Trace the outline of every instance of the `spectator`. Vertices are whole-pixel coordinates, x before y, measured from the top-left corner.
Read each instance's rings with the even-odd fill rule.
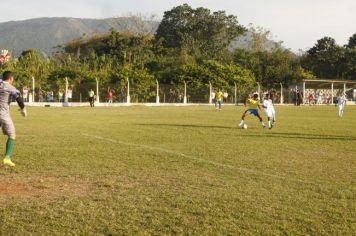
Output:
[[[312,94],[311,93],[308,97],[308,101],[309,105],[312,105],[314,102],[314,98]]]
[[[72,100],[73,94],[73,90],[72,86],[70,86],[67,91],[67,96],[68,102],[71,102]],[[65,99],[65,96],[64,97]]]
[[[317,99],[316,104],[318,105],[322,104],[322,94],[320,93],[318,93],[316,97],[316,101]]]
[[[44,92],[40,87],[38,93],[39,98],[39,102],[41,103],[44,102]]]
[[[224,92],[223,97],[224,102],[226,103],[229,95],[228,94],[227,92]]]
[[[331,104],[331,98],[329,92],[326,96],[326,101],[328,105]]]
[[[54,96],[54,95],[53,91],[51,91],[47,93],[47,101],[49,102],[53,102]]]
[[[95,105],[95,92],[92,90],[94,89],[90,89],[88,93],[89,101],[91,107],[94,107]]]
[[[107,103],[112,104],[113,102],[113,94],[114,96],[113,90],[109,88],[107,94]]]
[[[295,91],[295,104],[296,106],[300,106],[300,99],[301,95],[299,90],[297,88]]]
[[[26,87],[24,87],[23,90],[23,98],[24,102],[28,102],[29,89]]]
[[[211,95],[211,99],[214,104],[215,104],[216,100],[215,102],[216,93],[214,92],[212,92]]]
[[[59,90],[58,97],[59,102],[63,102],[62,103],[64,102],[64,94],[62,90]]]

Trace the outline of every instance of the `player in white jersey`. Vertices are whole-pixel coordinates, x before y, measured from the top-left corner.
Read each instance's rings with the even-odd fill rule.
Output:
[[[20,95],[20,92],[12,85],[14,81],[14,77],[13,73],[9,71],[5,71],[3,74],[3,78],[0,81],[0,124],[3,132],[8,138],[6,145],[6,150],[5,157],[2,163],[6,166],[14,167],[16,165],[11,161],[11,157],[14,147],[16,138],[16,134],[15,127],[10,115],[10,103],[16,100],[20,108],[21,114],[26,118],[27,114],[23,100]]]
[[[342,117],[344,112],[344,107],[346,103],[346,98],[345,94],[343,94],[339,93],[341,94],[337,97],[338,105],[338,113],[339,117]]]
[[[265,93],[265,99],[264,97],[263,105],[262,105],[265,111],[265,113],[268,119],[268,124],[269,129],[272,129],[276,120],[275,111],[272,99],[272,95],[267,93],[266,95]]]

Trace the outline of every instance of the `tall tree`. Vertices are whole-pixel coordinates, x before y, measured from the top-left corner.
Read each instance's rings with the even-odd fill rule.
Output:
[[[342,46],[337,45],[335,39],[329,37],[325,37],[319,40],[318,40],[316,44],[312,48],[308,50],[302,61],[303,66],[307,69],[311,70],[317,77],[322,78],[340,78],[344,76],[345,70],[345,48],[341,47]]]
[[[201,56],[215,58],[222,54],[236,37],[245,32],[245,28],[239,24],[236,16],[228,15],[223,11],[212,12],[208,9],[204,8],[200,8],[194,9],[187,4],[183,4],[183,5],[175,7],[172,10],[165,12],[163,19],[160,24],[156,33],[156,39],[158,40],[163,39],[164,46],[168,48],[178,48],[181,50],[185,50],[188,54]]]
[[[348,48],[355,49],[356,47],[356,33],[352,35],[349,39],[349,41],[347,45]]]
[[[346,61],[346,74],[348,79],[351,79],[356,80],[356,33],[348,39],[350,40],[346,46],[346,57],[345,55]]]

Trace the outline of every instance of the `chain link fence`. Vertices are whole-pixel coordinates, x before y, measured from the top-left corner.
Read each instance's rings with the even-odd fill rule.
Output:
[[[335,103],[338,95],[345,90],[348,101],[356,101],[356,84],[348,84],[346,91],[342,84],[335,84],[333,88],[333,94],[329,84],[320,84],[306,87],[304,92],[302,85],[292,85],[288,87],[268,88],[264,88],[256,86],[252,89],[241,86],[227,86],[221,88],[212,84],[150,84],[143,86],[139,84],[125,82],[109,83],[103,84],[94,82],[83,82],[76,84],[68,84],[68,90],[66,90],[66,86],[62,84],[58,85],[46,86],[46,89],[39,87],[35,87],[35,102],[65,102],[67,96],[68,102],[77,103],[84,103],[89,101],[89,91],[93,90],[101,103],[154,103],[177,104],[181,103],[202,104],[214,103],[216,93],[220,91],[224,94],[223,99],[225,104],[240,104],[244,103],[248,95],[254,93],[259,93],[262,101],[263,95],[268,92],[273,94],[273,100],[275,104],[307,104],[312,103],[316,104],[320,103],[317,99],[322,99],[321,104]],[[30,94],[33,94],[30,86],[24,86],[21,90],[26,101],[30,101]]]

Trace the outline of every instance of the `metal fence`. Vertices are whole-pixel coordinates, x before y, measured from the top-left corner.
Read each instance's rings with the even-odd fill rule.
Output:
[[[90,90],[94,91],[97,97],[97,102],[128,103],[207,103],[214,103],[214,96],[220,89],[224,96],[224,103],[229,104],[242,104],[246,99],[247,95],[246,88],[235,85],[228,86],[224,88],[220,88],[211,84],[203,84],[198,85],[182,83],[183,84],[152,84],[145,87],[128,82],[122,83],[112,83],[100,84],[99,81],[95,82],[83,82],[78,84],[72,85],[67,82],[64,86],[51,86],[51,89],[46,91],[40,87],[36,87],[34,82],[31,89],[27,88],[22,90],[25,100],[29,102],[67,102],[83,103],[89,100],[88,94]],[[268,92],[273,94],[273,99],[275,104],[296,104],[298,96],[296,90],[298,90],[302,99],[301,103],[309,103],[308,98],[311,93],[315,99],[320,94],[330,94],[328,88],[321,87],[309,88],[304,88],[300,85],[285,87],[282,85],[278,88],[263,88],[257,85],[247,93],[259,93],[262,101],[264,93]],[[356,100],[355,85],[350,85],[347,90],[343,87],[335,87],[332,97],[335,99],[338,93],[343,91],[347,91],[348,100]],[[34,90],[35,97],[32,96]]]

